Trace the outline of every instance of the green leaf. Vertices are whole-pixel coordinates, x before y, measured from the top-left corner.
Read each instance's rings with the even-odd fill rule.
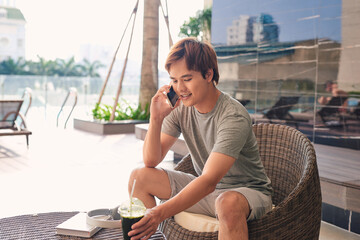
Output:
[[[132,106],[130,103],[123,99],[122,102],[117,104],[117,108],[116,108],[114,120],[149,120],[150,116],[149,107],[149,102],[145,107],[143,111],[140,103],[136,106]],[[96,119],[102,120],[109,121],[112,113],[112,106],[104,104],[99,105],[97,103],[92,111],[93,118]]]

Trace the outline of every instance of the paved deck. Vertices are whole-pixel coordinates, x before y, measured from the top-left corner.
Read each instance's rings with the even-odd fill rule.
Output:
[[[0,171],[1,193],[0,218],[17,215],[57,211],[87,211],[95,208],[114,207],[128,197],[127,188],[128,179],[132,169],[142,165],[142,149],[143,141],[136,139],[135,134],[123,134],[102,136],[72,129],[71,126],[66,130],[39,124],[38,126],[31,128],[33,134],[30,138],[29,150],[26,146],[26,140],[24,136],[8,136],[0,137]],[[161,166],[173,168],[173,157],[170,152]]]

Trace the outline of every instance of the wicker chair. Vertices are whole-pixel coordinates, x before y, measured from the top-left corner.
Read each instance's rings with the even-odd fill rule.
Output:
[[[274,190],[273,203],[275,207],[261,218],[253,221],[248,222],[249,234],[249,239],[265,239],[269,240],[276,239],[290,239],[294,240],[299,239],[318,239],[319,235],[321,219],[321,195],[319,178],[314,148],[311,142],[301,133],[295,129],[284,125],[272,124],[261,124],[253,126],[253,130],[257,138],[261,157],[263,163],[268,176],[271,179]],[[159,227],[166,236],[168,240],[183,239],[217,239],[218,232],[196,232],[187,230],[176,223],[172,218],[168,218]],[[190,156],[186,156],[178,164],[175,169],[196,175],[192,165]]]

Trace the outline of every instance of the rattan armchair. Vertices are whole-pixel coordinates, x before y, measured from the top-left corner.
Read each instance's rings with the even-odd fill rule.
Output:
[[[248,223],[249,233],[249,238],[258,240],[263,239],[271,240],[274,239],[279,240],[314,239],[318,239],[319,235],[321,219],[321,195],[319,178],[314,148],[309,139],[296,129],[284,125],[272,124],[261,124],[253,126],[253,130],[257,138],[261,157],[263,163],[268,176],[271,179],[274,190],[273,203],[275,207],[261,218]],[[168,218],[159,227],[166,236],[168,240],[183,239],[217,239],[218,232],[196,232],[187,230],[176,223],[172,218]],[[186,156],[177,164],[176,169],[196,175],[192,165],[190,156]]]

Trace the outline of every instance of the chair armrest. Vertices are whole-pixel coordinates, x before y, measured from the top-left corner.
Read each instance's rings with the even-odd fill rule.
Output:
[[[21,113],[16,111],[11,111],[13,112],[9,112],[5,115],[3,120],[6,121],[6,120],[10,115],[15,114],[15,117],[19,116],[21,118],[22,122],[23,125],[25,129],[27,128],[25,118]],[[21,128],[21,127],[17,126],[17,127],[20,132]]]

